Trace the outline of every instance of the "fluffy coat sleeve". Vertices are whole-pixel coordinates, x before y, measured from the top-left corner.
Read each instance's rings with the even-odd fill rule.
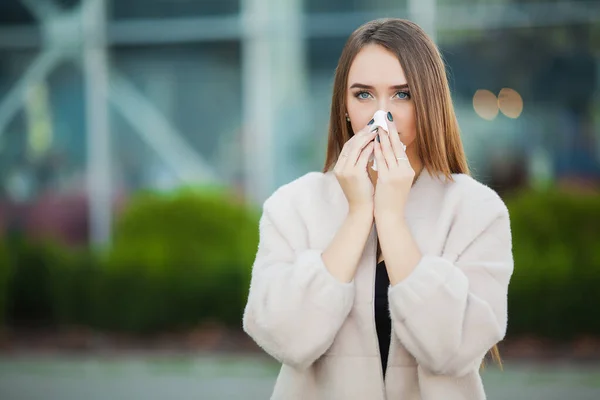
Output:
[[[435,374],[461,376],[477,367],[490,348],[505,337],[507,325],[507,296],[509,281],[513,271],[512,244],[508,211],[499,198],[495,198],[490,201],[482,202],[458,215],[452,226],[442,256],[425,254],[412,273],[403,281],[389,288],[390,312],[395,332],[405,347],[415,358],[421,367]]]
[[[330,274],[323,262],[321,255],[324,249],[308,248],[306,228],[292,202],[290,194],[278,189],[263,205],[262,214],[259,224],[259,245],[253,266],[249,294],[243,317],[243,330],[266,352],[282,363],[300,369],[307,368],[330,347],[337,333],[350,311],[354,300],[354,282],[342,283]]]

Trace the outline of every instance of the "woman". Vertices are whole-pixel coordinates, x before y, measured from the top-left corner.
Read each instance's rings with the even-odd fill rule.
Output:
[[[368,22],[353,33],[344,47],[335,76],[327,153],[324,172],[311,172],[279,188],[265,201],[260,222],[260,241],[253,269],[249,296],[243,319],[244,329],[263,349],[283,364],[271,399],[449,400],[485,398],[479,371],[484,355],[504,337],[507,325],[507,289],[513,269],[509,215],[503,202],[492,190],[470,177],[450,96],[444,65],[436,46],[418,26],[406,20],[390,19]],[[371,129],[373,113],[380,109],[388,111],[387,129]],[[372,170],[372,157],[377,163],[377,171]]]

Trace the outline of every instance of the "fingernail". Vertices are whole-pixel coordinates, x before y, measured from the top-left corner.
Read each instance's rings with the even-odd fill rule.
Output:
[[[390,111],[389,113],[388,111],[387,116],[387,117],[389,121],[393,121],[393,117]]]
[[[368,124],[368,125],[372,125],[374,123],[374,119],[371,119]]]
[[[376,137],[377,142],[380,142],[380,138],[379,133]]]

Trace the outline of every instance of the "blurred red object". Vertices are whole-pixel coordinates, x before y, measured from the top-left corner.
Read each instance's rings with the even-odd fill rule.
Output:
[[[12,232],[17,232],[32,238],[51,238],[65,244],[76,246],[89,244],[89,227],[88,198],[86,193],[70,193],[66,194],[54,193],[46,193],[33,201],[20,203],[11,201],[7,199],[0,199],[0,236],[3,237]],[[113,214],[117,213],[125,201],[125,195],[118,194],[113,197]]]

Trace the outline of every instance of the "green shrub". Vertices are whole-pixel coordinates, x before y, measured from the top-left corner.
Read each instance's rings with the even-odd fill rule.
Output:
[[[6,325],[6,319],[9,297],[8,289],[9,287],[11,270],[10,267],[10,263],[8,257],[7,247],[5,242],[0,242],[0,329]]]
[[[58,326],[91,326],[94,322],[94,316],[92,312],[94,306],[93,289],[96,284],[102,277],[102,270],[94,253],[88,249],[73,249],[55,245],[48,249],[47,255],[53,266],[50,270],[50,290],[52,309],[53,323]]]
[[[100,257],[87,250],[72,249],[47,241],[36,241],[14,236],[4,238],[0,243],[0,325],[57,326],[73,325],[88,326],[105,331],[123,331],[144,333],[191,328],[205,321],[214,320],[239,327],[249,285],[250,269],[257,249],[259,212],[238,204],[220,189],[202,190],[187,188],[168,194],[141,193],[131,200],[116,222],[112,249]],[[600,334],[600,319],[595,317],[600,304],[600,195],[571,194],[552,189],[546,192],[526,191],[506,199],[510,211],[515,269],[509,291],[509,335],[533,334],[558,339],[570,339],[579,334]]]
[[[16,235],[6,237],[0,245],[0,325],[7,324],[17,327],[55,327],[61,325],[85,324],[88,320],[91,303],[89,296],[90,276],[94,271],[94,257],[87,251],[67,248],[52,240],[35,240]]]
[[[20,235],[11,235],[6,241],[8,269],[6,316],[7,323],[13,326],[47,326],[52,324],[54,316],[51,292],[50,270],[55,266],[51,257],[48,244],[28,239]]]
[[[247,294],[251,267],[258,243],[258,213],[230,199],[226,193],[216,190],[205,192],[186,189],[168,195],[144,193],[131,200],[115,227],[113,247],[105,260],[101,278],[94,287],[95,313],[97,324],[111,329],[144,332],[172,329],[185,329],[209,319],[239,325]]]
[[[556,339],[568,339],[578,334],[600,334],[600,319],[594,317],[600,308],[600,222],[600,194],[567,193],[555,189],[543,192],[523,192],[506,200],[510,212],[515,268],[509,291],[509,334],[533,333]]]
[[[106,253],[98,256],[88,250],[69,248],[48,240],[40,241],[17,236],[6,237],[0,244],[0,325],[39,327],[46,328],[75,325],[107,330],[145,333],[166,330],[190,328],[209,320],[239,326],[249,284],[250,270],[258,243],[258,212],[236,202],[227,193],[217,188],[203,189],[186,188],[167,194],[141,193],[133,198],[115,223],[113,247]]]

